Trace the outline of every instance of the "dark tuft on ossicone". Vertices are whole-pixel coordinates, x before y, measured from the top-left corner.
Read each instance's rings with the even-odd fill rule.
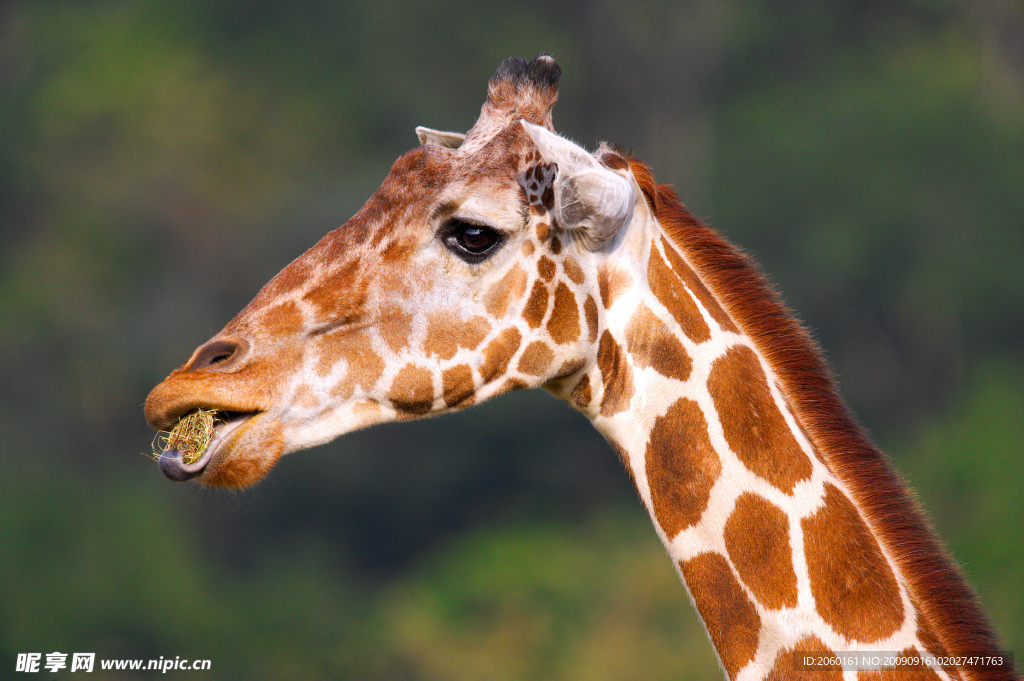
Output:
[[[511,81],[515,86],[528,85],[544,88],[557,87],[561,73],[561,69],[553,57],[546,53],[540,53],[532,60],[528,62],[521,56],[513,56],[503,61],[491,79],[492,83],[504,81]]]

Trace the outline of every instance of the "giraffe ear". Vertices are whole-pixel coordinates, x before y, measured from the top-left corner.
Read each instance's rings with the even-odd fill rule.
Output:
[[[414,129],[421,144],[422,145],[433,145],[456,149],[460,147],[466,136],[463,134],[451,132],[444,132],[420,126]]]
[[[636,193],[632,181],[602,165],[582,147],[546,129],[523,120],[522,125],[538,149],[543,159],[558,168],[554,183],[555,204],[554,213],[562,228],[580,230],[585,246],[591,250],[598,250],[627,223],[632,214],[636,199]]]

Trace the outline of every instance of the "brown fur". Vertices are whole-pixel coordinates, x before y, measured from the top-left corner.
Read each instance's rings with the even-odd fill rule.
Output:
[[[547,329],[550,336],[555,343],[564,344],[578,340],[581,332],[578,307],[574,295],[565,283],[560,281],[555,289],[553,311],[547,325]]]
[[[598,350],[597,365],[601,372],[604,392],[601,398],[601,414],[605,416],[611,416],[627,409],[635,390],[629,358],[607,330],[601,336]]]
[[[652,429],[645,456],[646,475],[649,483],[654,516],[663,531],[670,539],[681,531],[699,521],[709,501],[711,489],[721,472],[721,463],[709,439],[707,422],[699,406],[692,400],[683,397],[672,405],[664,415],[657,418]]]
[[[728,444],[748,469],[784,492],[791,494],[797,482],[810,478],[812,470],[811,462],[799,446],[770,394],[765,374],[755,354],[745,346],[734,346],[712,364],[708,385]]]
[[[652,248],[648,266],[648,280],[652,292],[676,320],[680,327],[691,340],[697,343],[705,342],[710,339],[710,330],[690,295],[679,286],[679,277],[675,275],[656,250]]]
[[[638,367],[652,367],[662,375],[681,381],[688,379],[692,369],[692,361],[681,342],[665,326],[647,306],[641,303],[632,316],[626,332],[627,349]]]
[[[736,500],[735,506],[726,523],[724,538],[728,553],[740,577],[749,588],[759,603],[770,609],[796,606],[798,602],[797,580],[792,561],[793,550],[790,542],[788,518],[780,509],[760,496],[752,493],[745,493]]]
[[[749,259],[693,217],[670,188],[656,183],[648,167],[632,159],[628,162],[654,215],[729,314],[756,345],[781,381],[782,389],[813,444],[823,454],[831,470],[842,480],[877,536],[908,579],[911,596],[921,606],[938,639],[953,654],[998,653],[999,647],[995,634],[957,566],[952,562],[887,458],[870,442],[842,401],[818,349],[802,326],[792,317]],[[990,680],[1019,678],[1012,669],[968,670],[966,677]]]
[[[865,526],[855,507],[835,486],[825,483],[824,505],[815,513],[801,521],[810,585],[819,615],[837,632],[846,637],[864,643],[872,643],[894,634],[903,622],[904,612],[896,579],[876,540]]]
[[[838,665],[823,665],[812,670],[798,663],[795,654],[802,653],[812,653],[823,657],[830,656],[834,653],[818,637],[811,635],[800,639],[792,648],[784,649],[777,654],[774,664],[765,681],[843,681],[842,667]]]
[[[539,278],[535,282],[523,311],[523,318],[528,323],[531,328],[539,328],[547,311],[548,306],[549,292],[548,288]]]
[[[753,658],[757,650],[761,623],[755,608],[735,578],[725,558],[717,553],[702,553],[690,560],[680,563],[681,571],[693,595],[694,601],[727,674],[732,678]]]

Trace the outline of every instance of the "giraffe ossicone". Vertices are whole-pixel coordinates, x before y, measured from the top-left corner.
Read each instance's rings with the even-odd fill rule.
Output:
[[[593,155],[555,133],[550,119],[561,71],[551,56],[506,60],[491,79],[479,118],[467,135],[417,128],[421,145],[398,158],[381,186],[355,215],[278,273],[235,318],[149,393],[145,417],[154,428],[168,429],[194,408],[214,409],[222,414],[212,442],[200,460],[186,466],[171,454],[160,461],[167,476],[217,486],[248,486],[267,474],[280,456],[370,425],[458,410],[512,390],[543,387],[587,415],[617,451],[697,608],[727,677],[740,681],[804,678],[794,659],[799,652],[874,650],[938,656],[995,653],[998,643],[974,596],[895,473],[848,416],[816,348],[743,255],[691,216],[669,188],[656,184],[646,166],[603,145]],[[915,666],[909,673],[920,679],[1016,679],[1011,665],[974,667],[951,663]],[[850,681],[856,673],[833,668],[821,673]],[[896,669],[877,669],[859,674],[889,676]]]

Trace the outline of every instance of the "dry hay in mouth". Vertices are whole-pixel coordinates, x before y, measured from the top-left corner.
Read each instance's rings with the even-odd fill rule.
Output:
[[[163,452],[169,450],[175,450],[181,453],[182,461],[186,466],[199,460],[207,448],[213,437],[215,426],[223,420],[217,418],[217,410],[199,408],[185,415],[171,431],[159,431],[154,439],[152,458],[158,460]]]

